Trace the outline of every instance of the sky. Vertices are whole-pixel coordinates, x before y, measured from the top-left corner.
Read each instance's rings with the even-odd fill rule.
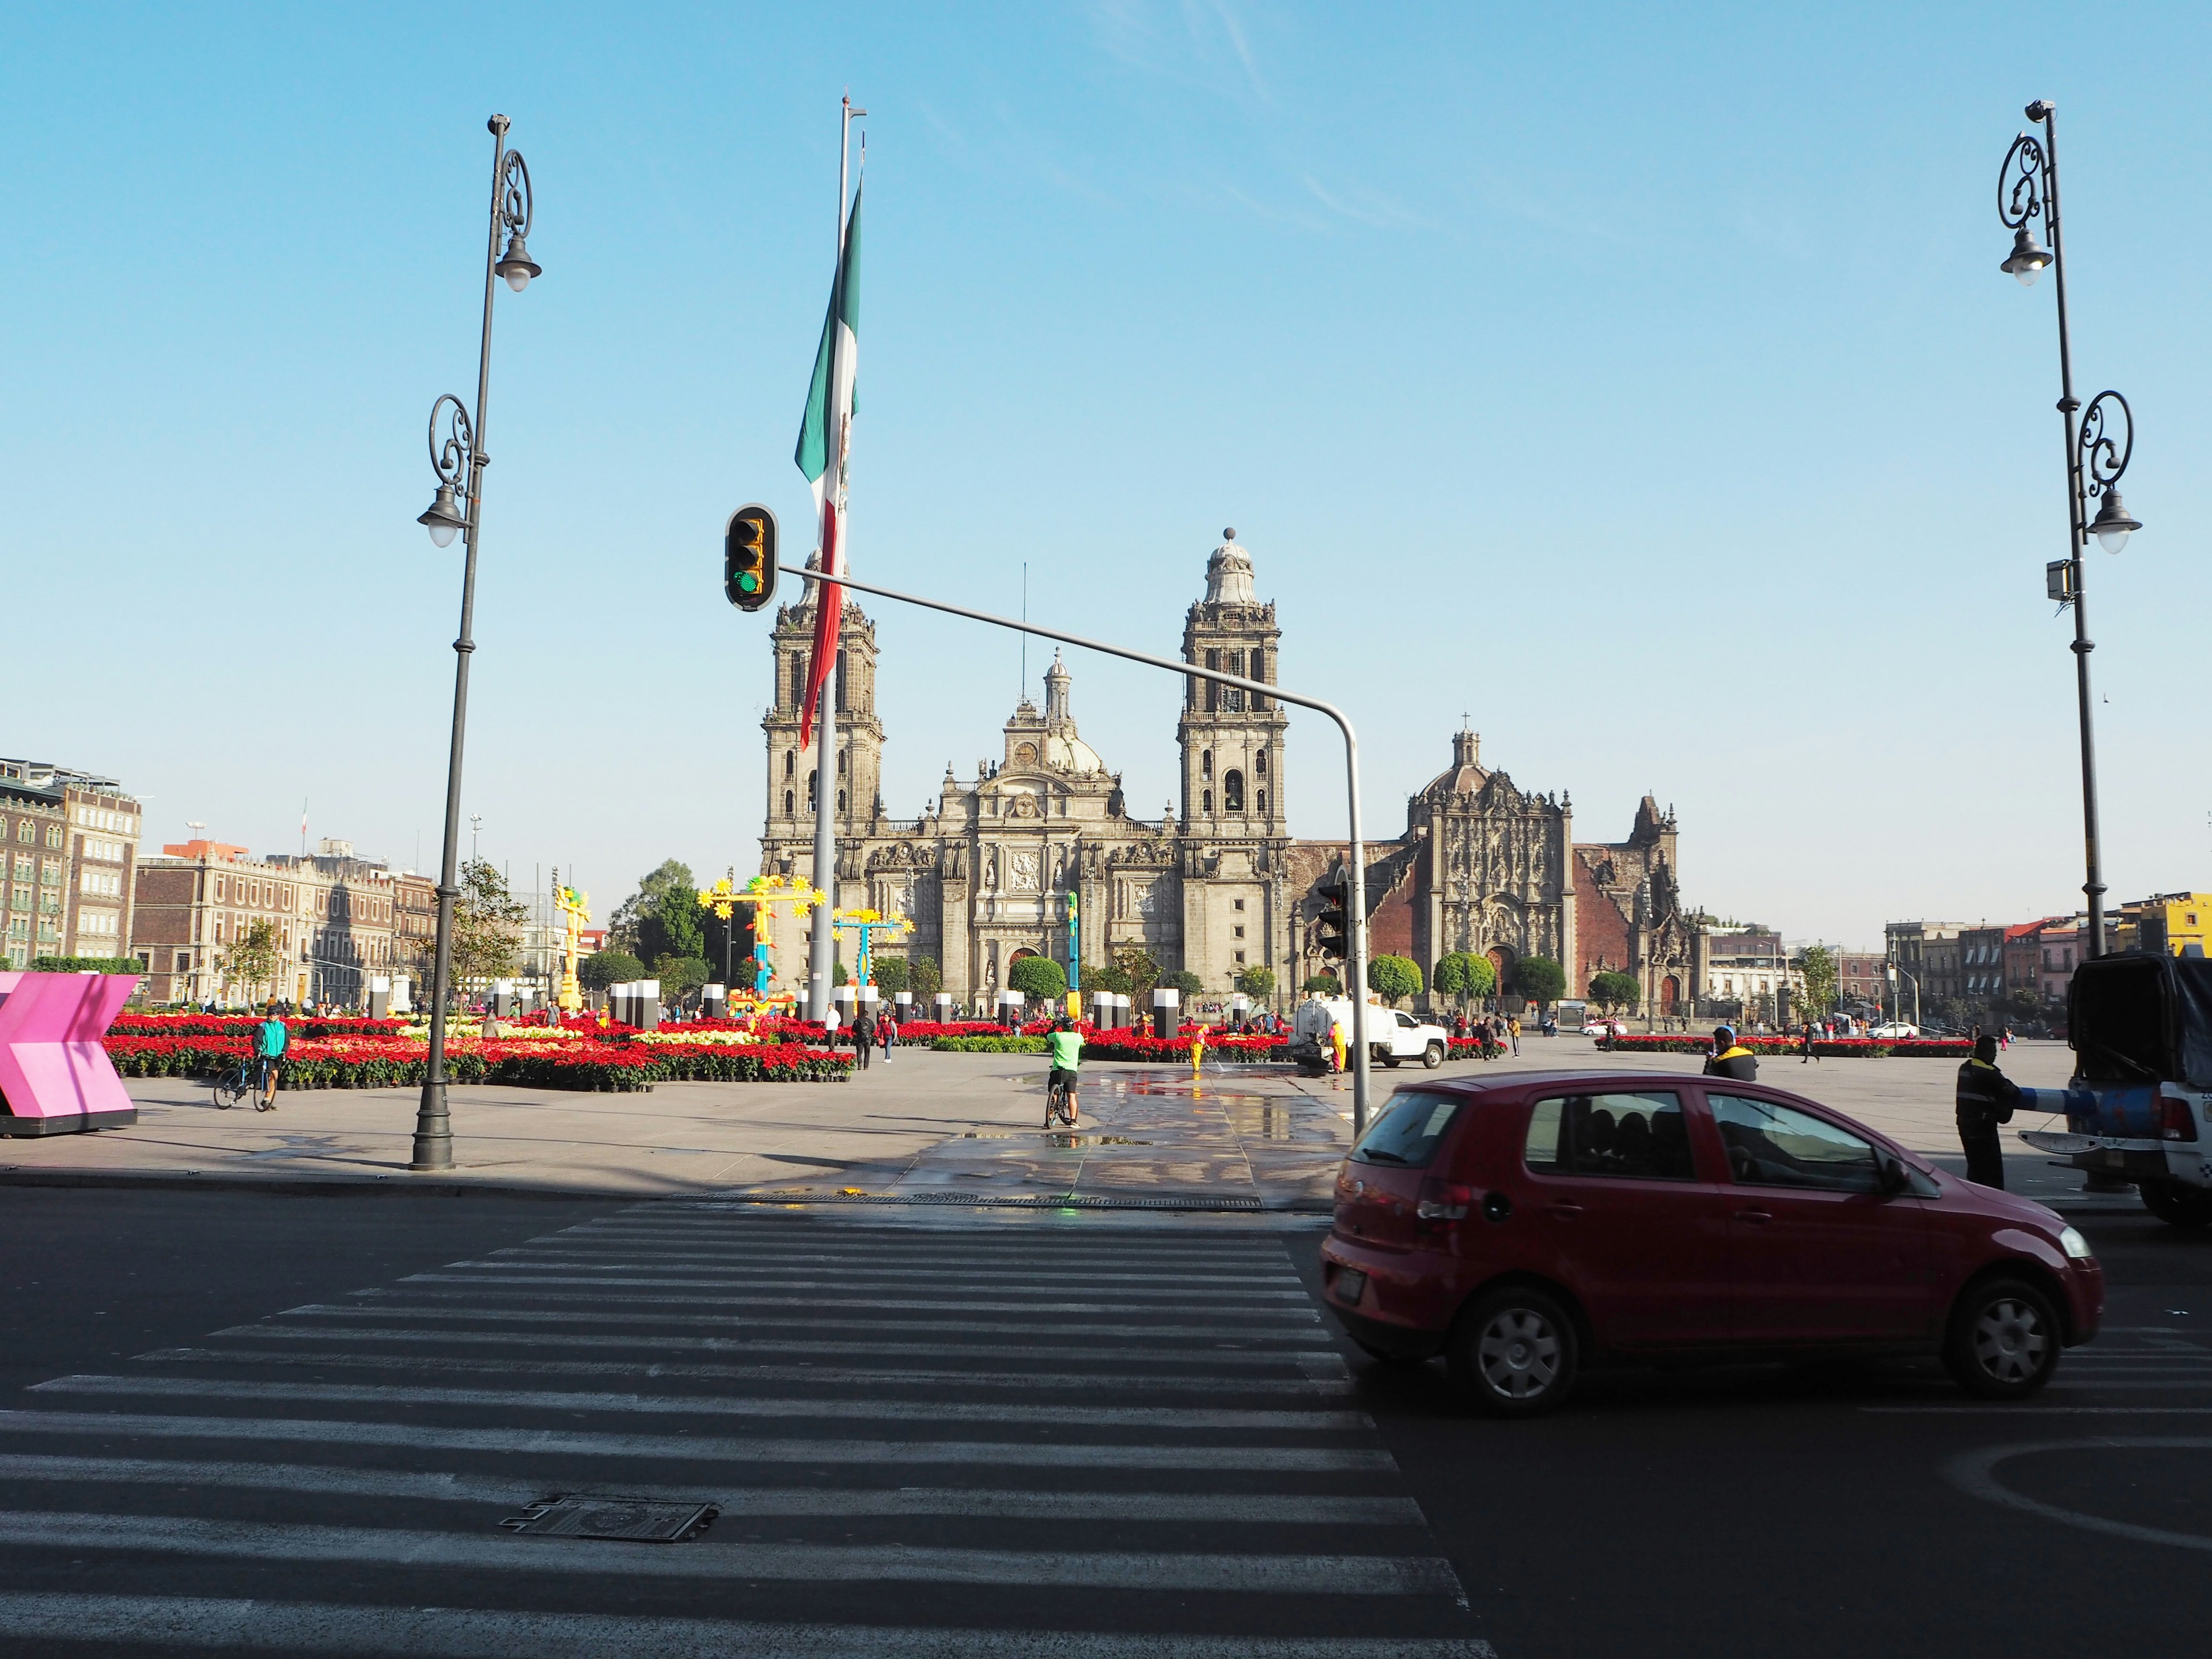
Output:
[[[0,13],[0,751],[109,774],[146,801],[147,852],[188,831],[274,853],[329,835],[404,867],[436,868],[461,566],[414,522],[433,491],[423,428],[434,398],[472,389],[495,109],[531,167],[539,281],[496,309],[463,836],[522,883],[556,864],[608,912],[664,857],[711,877],[758,867],[769,629],[722,600],[718,542],[733,507],[766,501],[803,557],[811,513],[792,452],[833,266],[839,94],[868,109],[865,261],[850,547],[854,574],[1005,611],[1057,624],[1170,655],[1221,528],[1234,525],[1283,626],[1282,681],[1342,704],[1359,729],[1369,835],[1393,836],[1466,714],[1491,765],[1528,790],[1571,792],[1580,840],[1620,839],[1646,791],[1679,813],[1685,899],[1803,939],[1877,945],[1885,920],[2023,920],[2079,906],[2082,830],[2070,622],[2043,594],[2067,533],[2054,295],[2006,279],[1996,180],[2029,98],[2057,102],[2077,391],[2124,390],[2141,428],[2124,496],[2144,532],[2087,568],[2103,822],[2112,899],[2212,885],[2212,801],[2191,707],[2212,588],[2203,158],[2212,13],[2196,6],[1504,6],[1286,7],[1140,0],[986,6],[140,6],[17,2]],[[876,603],[888,810],[919,811],[951,763],[969,772],[1051,654],[972,624]],[[1173,796],[1177,682],[1152,670],[1072,653],[1075,715],[1146,815]],[[1343,833],[1342,745],[1316,716],[1293,714],[1284,790],[1294,834]]]

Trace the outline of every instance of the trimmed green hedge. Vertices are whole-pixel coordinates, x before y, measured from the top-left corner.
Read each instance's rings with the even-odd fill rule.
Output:
[[[936,1052],[1043,1054],[1048,1051],[1046,1037],[1010,1035],[1003,1036],[957,1036],[935,1038],[929,1046]]]
[[[30,970],[39,972],[65,973],[93,972],[105,974],[145,975],[149,970],[137,957],[108,957],[42,956],[33,959]]]

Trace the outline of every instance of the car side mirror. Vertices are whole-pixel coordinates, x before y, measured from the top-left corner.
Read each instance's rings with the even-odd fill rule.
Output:
[[[1909,1174],[1900,1160],[1888,1154],[1878,1154],[1876,1163],[1877,1188],[1886,1196],[1893,1196],[1908,1189],[1910,1183]]]

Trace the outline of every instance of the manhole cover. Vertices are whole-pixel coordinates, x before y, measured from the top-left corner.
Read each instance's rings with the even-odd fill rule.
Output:
[[[623,1496],[556,1495],[531,1506],[527,1514],[504,1519],[499,1524],[518,1533],[534,1535],[668,1542],[680,1541],[704,1530],[718,1512],[712,1504]]]

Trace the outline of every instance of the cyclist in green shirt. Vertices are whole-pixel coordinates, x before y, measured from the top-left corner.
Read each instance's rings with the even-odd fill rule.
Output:
[[[1054,1113],[1055,1103],[1064,1099],[1064,1119],[1068,1127],[1074,1127],[1077,1115],[1077,1094],[1082,1036],[1073,1020],[1064,1016],[1047,1039],[1051,1064],[1048,1082],[1048,1127]]]

